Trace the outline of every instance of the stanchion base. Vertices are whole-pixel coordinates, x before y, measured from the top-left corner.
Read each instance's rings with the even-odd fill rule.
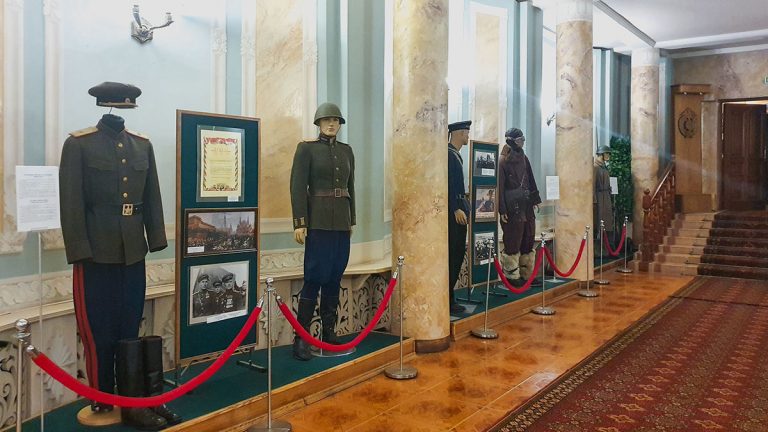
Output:
[[[267,368],[251,360],[243,361],[245,360],[241,360],[236,362],[237,365],[245,367],[256,371],[261,373],[265,373],[267,372]]]
[[[411,379],[415,378],[418,374],[418,370],[411,366],[407,365],[403,365],[402,368],[399,366],[395,366],[385,369],[384,374],[389,378],[397,380],[404,380]]]
[[[627,267],[621,267],[617,269],[617,272],[621,273],[630,274],[628,273],[633,273],[633,270]]]
[[[541,315],[553,315],[557,312],[551,307],[547,306],[539,306],[535,308],[530,311],[534,314]]]
[[[591,298],[598,297],[599,293],[595,291],[586,289],[581,289],[577,294],[582,297]]]
[[[498,338],[498,334],[495,330],[487,328],[480,328],[476,329],[472,329],[470,333],[474,336],[483,339],[494,339]]]
[[[289,432],[293,430],[291,424],[285,421],[277,420],[273,419],[270,427],[267,420],[265,420],[247,429],[247,432]]]
[[[353,347],[344,351],[329,351],[316,348],[312,347],[310,350],[311,354],[316,357],[339,357],[349,355],[355,352],[357,348]]]
[[[597,279],[592,281],[594,282],[592,283],[599,285],[609,285],[610,283],[610,281],[609,280],[601,279]]]
[[[115,407],[111,412],[94,413],[89,405],[81,409],[77,414],[77,420],[81,425],[98,427],[99,426],[107,426],[121,423],[121,416],[120,407]]]
[[[557,283],[564,282],[564,280],[559,279],[555,277],[554,277],[550,279],[546,279],[546,282]]]

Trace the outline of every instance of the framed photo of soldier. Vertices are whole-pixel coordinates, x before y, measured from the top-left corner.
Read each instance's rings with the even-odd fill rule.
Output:
[[[473,217],[475,222],[495,222],[497,213],[498,202],[497,195],[497,186],[476,185],[474,188],[473,201],[474,212]]]
[[[490,232],[477,232],[473,234],[473,241],[472,245],[473,249],[473,265],[485,265],[490,263],[493,254],[496,250],[496,234],[495,230]]]
[[[496,174],[496,152],[484,151],[475,148],[473,156],[473,176],[478,177],[494,177]]]
[[[185,243],[183,248],[185,256],[198,256],[245,252],[251,252],[256,250],[257,246],[258,213],[256,208],[226,209],[187,209],[185,213]]]
[[[246,315],[248,310],[248,298],[249,288],[248,284],[249,266],[248,261],[196,266],[190,266],[189,307],[189,325],[202,324],[208,324]]]

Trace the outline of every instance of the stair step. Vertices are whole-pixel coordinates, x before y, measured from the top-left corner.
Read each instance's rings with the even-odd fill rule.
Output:
[[[654,272],[673,275],[686,275],[690,276],[697,275],[698,265],[686,264],[663,263],[653,262],[650,266]]]
[[[763,249],[768,249],[768,238],[761,238],[757,237],[749,238],[714,237],[710,237],[707,244],[711,246],[720,246],[740,248],[741,247],[745,247]]]
[[[665,253],[657,253],[654,260],[655,262],[673,264],[693,264],[698,265],[701,261],[701,256],[687,254]]]
[[[702,247],[707,245],[707,238],[694,237],[672,236],[664,236],[663,241],[664,246],[665,245],[694,246],[700,246]]]
[[[768,230],[768,221],[730,220],[716,220],[710,224],[715,228],[734,229],[739,229],[762,230]]]
[[[693,255],[699,256],[704,254],[705,248],[704,246],[694,246],[672,245],[662,245],[659,252],[676,254]]]
[[[716,213],[712,212],[705,213],[694,213],[678,214],[674,220],[693,221],[699,221],[697,222],[706,221],[711,221],[715,220]]]
[[[768,269],[768,258],[759,258],[747,256],[712,255],[705,255],[701,257],[701,263],[723,265],[749,267],[755,267],[764,269]]]
[[[740,247],[716,246],[705,246],[700,254],[717,255],[743,256],[768,259],[768,248]],[[681,253],[678,250],[670,250],[669,252]]]
[[[672,228],[683,229],[704,229],[708,230],[712,228],[714,222],[710,221],[694,221],[678,220],[674,220],[672,224]]]
[[[710,235],[710,229],[685,229],[669,228],[666,233],[670,236],[692,237],[697,238],[708,238]]]
[[[711,237],[718,237],[741,238],[753,238],[764,239],[768,238],[768,230],[745,229],[731,228],[714,228],[709,231]]]
[[[745,278],[751,279],[768,280],[768,269],[766,268],[745,267],[737,266],[710,264],[702,264],[698,266],[698,275],[706,275],[726,277]]]
[[[716,220],[741,221],[745,221],[764,222],[768,223],[768,211],[758,211],[736,212],[721,212],[716,215]]]

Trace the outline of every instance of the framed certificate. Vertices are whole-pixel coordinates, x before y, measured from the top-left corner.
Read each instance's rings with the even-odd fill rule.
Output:
[[[199,160],[198,165],[198,201],[239,202],[243,201],[243,145],[245,138],[245,131],[241,129],[206,125],[198,125],[197,130]]]

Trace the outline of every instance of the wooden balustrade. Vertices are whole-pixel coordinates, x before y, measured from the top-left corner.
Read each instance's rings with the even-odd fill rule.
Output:
[[[643,236],[641,248],[642,256],[638,267],[642,271],[648,271],[650,263],[654,260],[654,256],[663,242],[663,238],[675,215],[675,164],[673,160],[667,167],[653,195],[649,189],[645,189],[642,203],[644,216],[643,225]]]

